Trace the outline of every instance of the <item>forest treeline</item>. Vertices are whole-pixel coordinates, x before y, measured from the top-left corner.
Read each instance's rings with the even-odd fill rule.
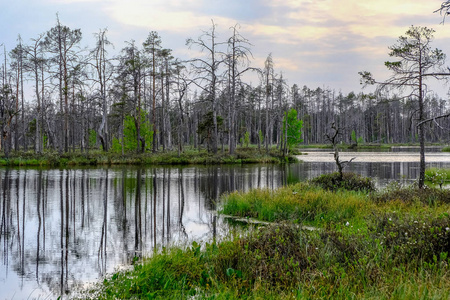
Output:
[[[88,151],[95,148],[122,153],[133,152],[182,150],[187,146],[198,148],[203,147],[214,153],[222,149],[233,153],[238,145],[254,144],[264,150],[276,145],[281,149],[287,138],[288,131],[282,120],[294,108],[303,124],[301,131],[304,144],[326,143],[325,136],[332,124],[345,129],[342,141],[348,143],[414,143],[418,141],[418,104],[414,96],[400,97],[391,91],[376,95],[352,92],[348,94],[322,87],[312,88],[298,84],[289,85],[281,70],[276,69],[276,59],[269,54],[263,66],[252,66],[251,42],[240,34],[238,25],[229,29],[226,39],[219,38],[214,21],[209,29],[197,37],[188,39],[185,46],[192,51],[192,60],[180,60],[172,55],[172,50],[164,48],[161,36],[153,30],[141,45],[133,41],[126,42],[118,54],[111,55],[113,48],[107,37],[107,30],[101,30],[95,34],[95,44],[88,48],[81,47],[82,34],[80,29],[72,29],[62,24],[58,18],[54,27],[28,41],[18,40],[17,46],[12,50],[5,49],[0,76],[0,146],[5,155],[15,150],[36,151],[55,150],[59,152]],[[431,122],[425,128],[427,142],[449,142],[449,120],[441,119],[438,124]],[[450,113],[446,101],[429,93],[424,100],[426,118]]]

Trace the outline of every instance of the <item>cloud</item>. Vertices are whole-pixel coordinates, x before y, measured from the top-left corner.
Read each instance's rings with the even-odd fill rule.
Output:
[[[216,24],[231,24],[236,23],[232,19],[218,15],[210,14],[204,11],[201,5],[203,1],[196,1],[192,0],[184,1],[177,1],[171,0],[167,1],[159,0],[150,1],[144,0],[133,0],[129,1],[111,1],[110,5],[104,10],[114,19],[123,24],[141,27],[151,28],[151,30],[178,32],[194,32],[200,28],[204,28],[211,25],[211,21],[213,18]]]
[[[282,71],[290,82],[301,84],[305,82],[318,82],[318,85],[327,84],[324,80],[350,86],[359,86],[358,82],[343,82],[341,70],[345,70],[346,74],[356,74],[360,70],[375,71],[384,68],[383,61],[387,59],[388,46],[394,44],[399,36],[404,34],[410,25],[434,27],[436,31],[434,45],[449,53],[446,49],[450,35],[449,25],[440,26],[441,16],[432,12],[439,8],[440,2],[425,0],[408,1],[402,0],[214,0],[44,0],[33,2],[33,14],[40,8],[48,13],[52,8],[51,19],[47,27],[54,25],[54,14],[59,11],[63,23],[75,28],[82,26],[83,32],[86,36],[102,28],[109,27],[108,34],[119,49],[125,40],[136,39],[139,44],[145,39],[149,31],[158,31],[162,37],[164,46],[174,49],[174,54],[186,58],[196,53],[194,49],[190,50],[185,46],[185,39],[190,37],[195,38],[211,28],[211,18],[217,26],[219,40],[223,41],[232,33],[227,29],[237,23],[241,24],[240,33],[254,45],[252,49],[255,59],[252,65],[256,67],[262,67],[268,54],[273,53],[277,73]],[[9,6],[24,6],[22,1],[9,1],[6,11],[10,12]],[[16,27],[27,22],[17,22]]]

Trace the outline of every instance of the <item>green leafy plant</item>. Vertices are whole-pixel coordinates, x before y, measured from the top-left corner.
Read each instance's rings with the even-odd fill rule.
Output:
[[[438,185],[442,190],[442,186],[447,182],[450,181],[450,170],[441,169],[435,168],[429,168],[431,169],[426,169],[425,174],[425,180],[433,184]]]
[[[97,133],[94,129],[90,129],[89,132],[88,140],[89,144],[89,148],[94,149],[92,148],[96,148],[97,140]]]
[[[132,152],[136,151],[137,147],[137,132],[135,120],[134,116],[127,115],[124,120],[124,135],[123,139],[119,139],[115,138],[113,140],[112,150],[115,152],[121,152],[122,142],[124,147],[125,152]],[[141,115],[140,120],[141,120],[140,129],[140,134],[141,138],[145,141],[145,150],[151,149],[153,140],[153,133],[152,126],[149,121],[145,117],[145,112],[141,111]]]
[[[249,147],[250,141],[250,134],[247,130],[244,135],[244,137],[243,144],[246,146],[244,147]]]
[[[282,144],[286,145],[289,150],[301,143],[303,141],[301,132],[303,127],[303,121],[298,119],[297,114],[297,110],[293,109],[290,109],[283,118]]]

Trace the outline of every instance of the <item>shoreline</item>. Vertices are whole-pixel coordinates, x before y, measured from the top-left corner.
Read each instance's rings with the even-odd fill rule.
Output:
[[[340,152],[339,156],[341,160],[350,160],[351,158],[355,158],[351,163],[364,162],[420,162],[420,154],[415,152]],[[324,152],[302,152],[304,155],[297,155],[296,158],[301,161],[306,162],[335,162],[332,151],[328,152],[322,151]],[[450,153],[440,152],[433,152],[429,153],[425,153],[425,160],[427,163],[436,162],[450,162]]]

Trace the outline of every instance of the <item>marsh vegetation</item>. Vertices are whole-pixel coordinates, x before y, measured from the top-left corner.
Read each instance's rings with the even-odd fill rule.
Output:
[[[165,249],[153,255],[150,259],[137,263],[133,270],[114,274],[87,295],[101,299],[120,298],[140,298],[147,297],[159,299],[181,298],[230,299],[291,299],[295,298],[372,299],[418,299],[422,298],[447,299],[450,295],[450,260],[448,256],[450,249],[450,191],[431,188],[419,189],[414,186],[402,187],[394,184],[378,192],[351,191],[341,188],[336,191],[326,190],[310,182],[291,185],[274,190],[258,189],[243,193],[235,192],[224,196],[221,213],[234,215],[272,222],[272,225],[254,227],[232,233],[224,239],[204,244],[193,243],[189,247]],[[302,230],[302,225],[312,225],[319,230]]]

